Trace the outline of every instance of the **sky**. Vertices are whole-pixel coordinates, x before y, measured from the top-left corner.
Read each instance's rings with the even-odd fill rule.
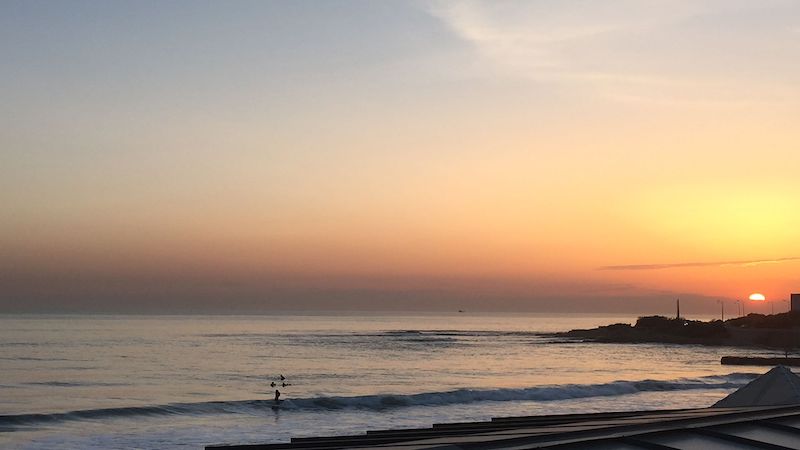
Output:
[[[0,312],[270,312],[292,310],[428,310],[670,313],[679,297],[685,311],[710,312],[761,291],[777,310],[800,286],[800,1],[758,0],[460,1],[170,1],[4,1],[0,10]]]

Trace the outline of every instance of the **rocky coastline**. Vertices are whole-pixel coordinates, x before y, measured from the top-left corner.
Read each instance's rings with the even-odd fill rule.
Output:
[[[549,337],[572,339],[578,341],[618,343],[650,343],[693,344],[723,346],[741,346],[780,349],[788,352],[800,348],[800,312],[789,312],[773,315],[753,314],[725,321],[719,320],[707,321],[689,320],[682,318],[669,318],[662,316],[650,316],[640,317],[633,325],[625,323],[612,324],[591,329],[579,329],[562,332],[545,334]]]

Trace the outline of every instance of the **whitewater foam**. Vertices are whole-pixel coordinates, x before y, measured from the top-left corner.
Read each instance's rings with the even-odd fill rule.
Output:
[[[281,410],[331,410],[350,409],[379,411],[394,408],[417,406],[440,406],[481,402],[501,402],[524,401],[545,402],[574,399],[630,395],[642,392],[655,392],[706,389],[706,390],[739,388],[759,375],[752,373],[733,373],[726,375],[716,375],[694,378],[683,378],[672,380],[658,380],[618,381],[596,384],[575,384],[478,390],[468,389],[401,395],[326,396],[285,400],[281,403]],[[136,416],[224,414],[229,413],[261,413],[272,410],[275,403],[271,400],[252,400],[216,401],[160,405],[80,410],[62,413],[4,415],[0,416],[0,427],[26,426],[45,423],[84,420],[109,419]]]

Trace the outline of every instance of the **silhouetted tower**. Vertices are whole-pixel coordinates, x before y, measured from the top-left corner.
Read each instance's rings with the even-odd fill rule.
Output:
[[[676,315],[676,319],[680,319],[681,318],[680,309],[680,300],[678,299],[676,299],[676,308],[677,310]],[[800,300],[798,300],[799,301],[800,303]]]
[[[790,306],[790,310],[793,312],[798,311],[796,312],[800,312],[800,293],[792,293],[791,295]]]

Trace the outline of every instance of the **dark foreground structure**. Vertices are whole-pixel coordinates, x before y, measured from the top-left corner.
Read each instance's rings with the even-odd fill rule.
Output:
[[[443,450],[478,449],[628,449],[800,449],[800,405],[774,407],[712,408],[678,410],[585,414],[500,418],[485,422],[435,425],[426,429],[370,431],[363,435],[309,438],[293,438],[291,443],[281,444],[222,446],[210,446],[205,449],[232,450],[324,449]]]
[[[295,438],[285,444],[210,446],[205,449],[229,450],[352,449],[416,450],[541,449],[666,449],[707,450],[722,449],[800,449],[800,378],[784,366],[777,366],[708,408],[693,409],[600,413],[498,418],[483,422],[440,424],[420,429],[368,431],[363,435],[329,437]]]

